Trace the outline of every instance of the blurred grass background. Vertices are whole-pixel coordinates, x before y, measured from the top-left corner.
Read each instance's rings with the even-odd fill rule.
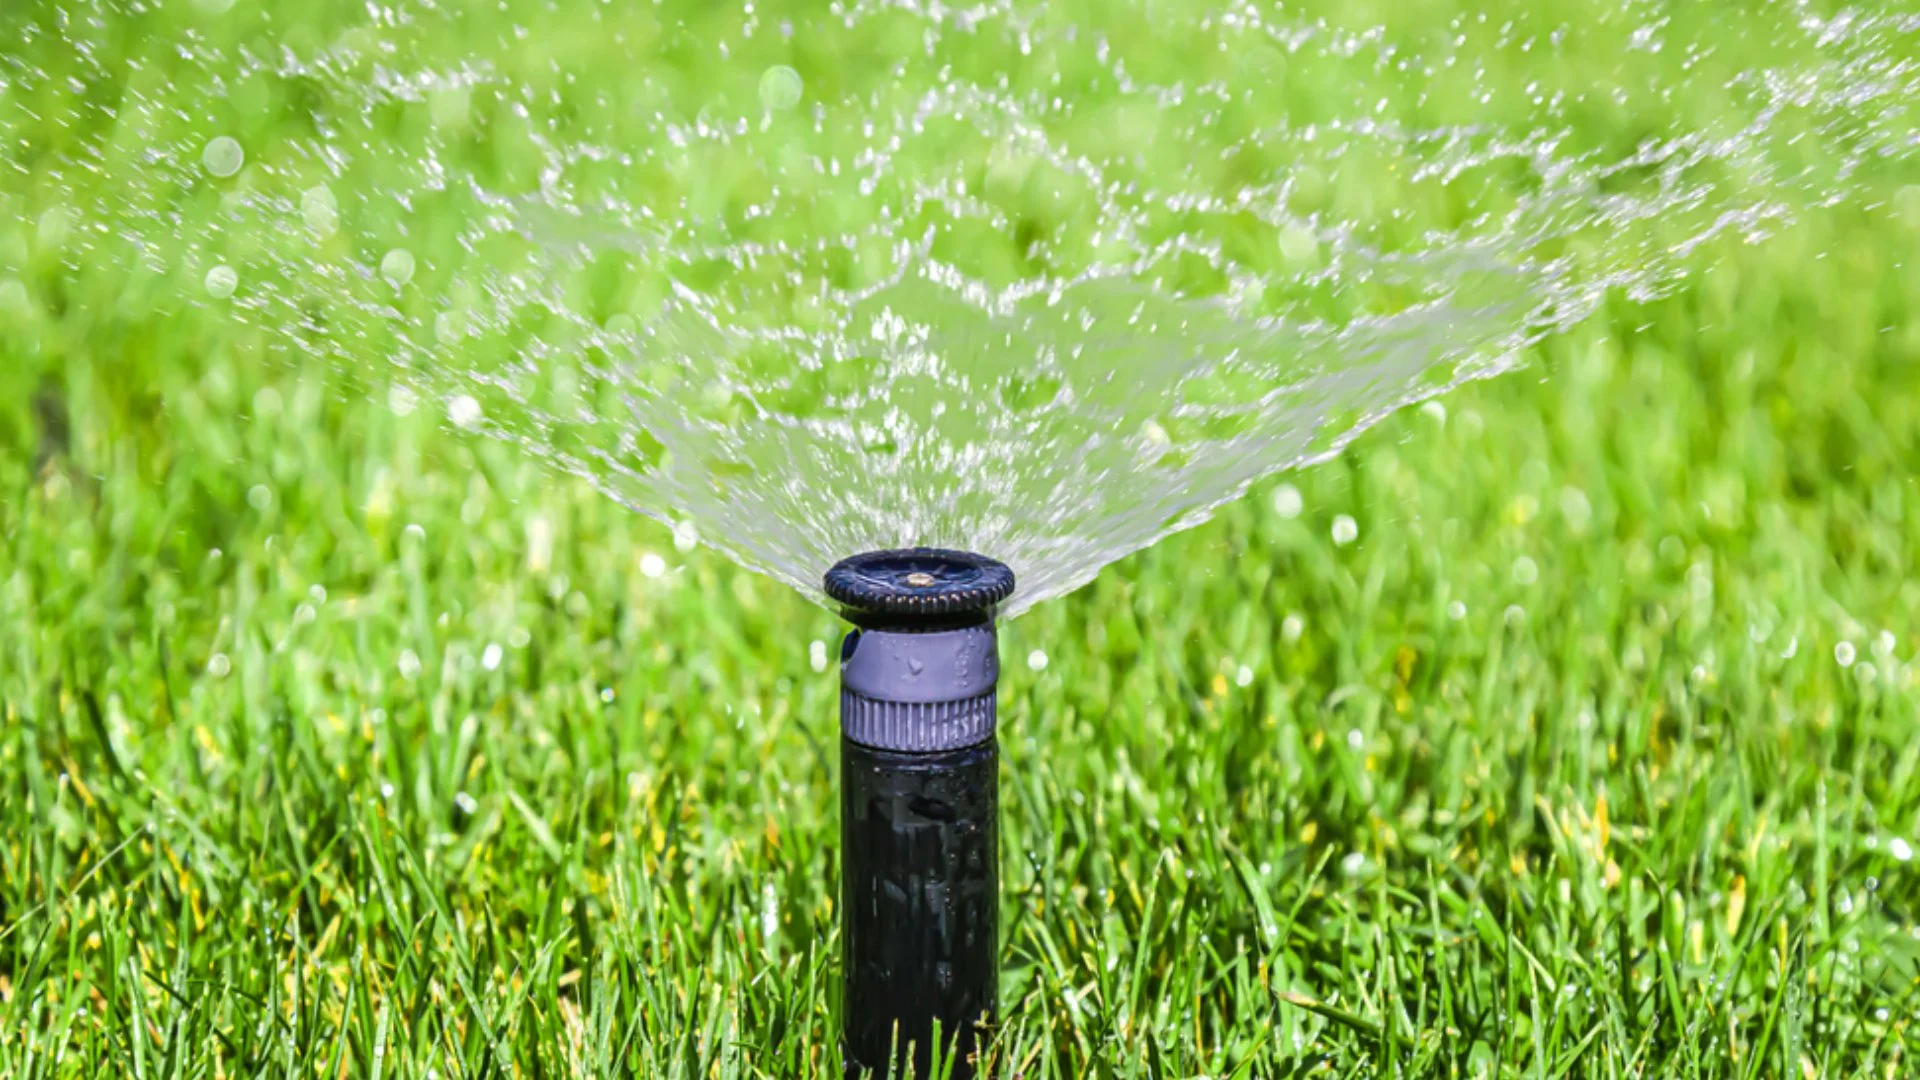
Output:
[[[1868,199],[1808,216],[1763,246],[1717,245],[1684,290],[1650,305],[1619,304],[1537,351],[1523,371],[1393,418],[1329,465],[1271,482],[1206,525],[1143,552],[1004,628],[1004,1076],[1909,1076],[1920,1037],[1920,742],[1915,742],[1920,537],[1920,196],[1911,167],[1889,162]],[[373,354],[361,373],[285,354],[270,331],[166,300],[180,285],[86,252],[48,171],[80,113],[0,89],[0,487],[0,1050],[6,1076],[816,1076],[837,1075],[835,718],[831,616],[493,443],[445,430],[432,407],[396,415]],[[207,12],[172,3],[109,27],[131,53],[206,24]],[[66,64],[50,4],[0,14],[34,64]],[[422,259],[452,260],[450,229],[421,226]],[[95,194],[148,197],[137,176],[106,171]],[[303,27],[333,12],[253,9]]]

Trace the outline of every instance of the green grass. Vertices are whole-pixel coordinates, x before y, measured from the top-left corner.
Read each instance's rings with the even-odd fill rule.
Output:
[[[1904,1077],[1920,1065],[1920,664],[1920,199],[1893,179],[1862,203],[1813,215],[1762,247],[1720,246],[1718,267],[1652,306],[1618,305],[1540,350],[1522,372],[1392,419],[1328,465],[1291,477],[1299,513],[1275,484],[1003,628],[1003,1026],[995,1051],[1004,1076]],[[270,331],[176,304],[123,264],[78,258],[40,223],[64,195],[27,159],[0,179],[0,937],[0,1075],[37,1076],[837,1076],[835,684],[808,655],[839,632],[833,617],[502,447],[393,410],[353,373],[278,353]],[[57,143],[58,118],[0,93],[9,139]],[[1333,543],[1336,516],[1355,519],[1357,541]]]

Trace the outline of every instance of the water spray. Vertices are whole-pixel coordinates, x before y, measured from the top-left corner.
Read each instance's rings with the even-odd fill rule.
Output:
[[[933,1076],[936,1051],[944,1074],[958,1080],[975,1076],[978,1052],[995,1019],[998,955],[997,608],[1015,590],[1012,571],[997,561],[965,552],[918,548],[862,554],[839,562],[826,575],[825,590],[853,625],[841,648],[843,1047],[847,1077]]]

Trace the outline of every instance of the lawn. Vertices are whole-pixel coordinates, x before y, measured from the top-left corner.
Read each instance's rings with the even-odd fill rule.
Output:
[[[1265,481],[1240,501],[1002,627],[1002,1025],[994,1051],[1004,1077],[1907,1077],[1920,1067],[1920,578],[1920,167],[1878,162],[1855,199],[1804,214],[1758,246],[1722,238],[1695,255],[1685,284],[1646,304],[1613,296],[1594,317],[1528,351],[1522,369],[1394,415],[1325,464]],[[303,356],[266,320],[175,297],[204,289],[197,239],[178,282],[112,256],[69,207],[155,196],[130,166],[81,175],[70,155],[90,137],[45,72],[79,70],[58,17],[150,85],[207,77],[189,58],[223,5],[172,1],[135,14],[46,0],[0,11],[0,18],[0,596],[0,1076],[838,1076],[836,617],[527,455],[391,390],[377,334]],[[232,12],[294,23],[364,15],[358,5],[263,3]],[[223,209],[216,193],[164,202],[185,238]],[[462,257],[450,227],[419,232],[423,276]],[[245,113],[258,147],[288,115],[283,102]],[[560,5],[543,16],[568,49],[593,44]]]

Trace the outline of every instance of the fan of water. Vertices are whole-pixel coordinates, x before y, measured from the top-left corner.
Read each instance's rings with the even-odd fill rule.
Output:
[[[26,148],[19,173],[74,208],[57,223],[75,260],[124,260],[275,336],[288,351],[391,366],[395,406],[437,401],[453,423],[508,439],[742,561],[811,592],[828,564],[854,551],[921,543],[977,550],[1011,563],[1023,583],[1016,610],[1085,582],[1099,567],[1197,521],[1261,476],[1326,456],[1391,410],[1509,366],[1526,346],[1586,316],[1606,295],[1655,296],[1723,236],[1758,239],[1806,209],[1891,191],[1920,143],[1920,11],[1757,1],[1693,6],[1614,0],[1189,5],[1148,0],[680,4],[314,4],[294,23],[208,0],[190,25],[73,0],[24,16],[0,63],[0,103],[12,120],[62,118],[69,142]]]

